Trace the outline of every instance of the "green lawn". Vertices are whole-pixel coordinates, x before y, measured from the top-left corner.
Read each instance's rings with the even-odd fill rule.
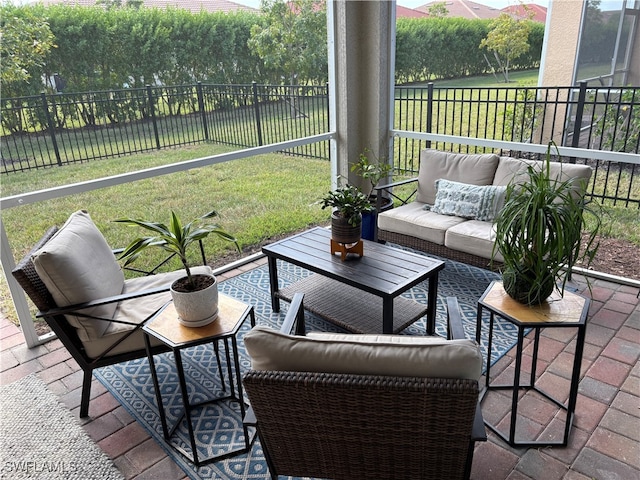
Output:
[[[186,221],[214,209],[218,211],[220,225],[237,237],[242,247],[249,247],[273,236],[295,231],[310,225],[327,224],[330,214],[315,203],[330,189],[330,165],[328,161],[302,158],[278,154],[268,154],[182,172],[10,209],[2,211],[2,218],[15,259],[19,260],[51,225],[61,225],[74,210],[87,209],[111,246],[123,246],[143,232],[113,222],[116,218],[131,217],[168,222],[170,210],[174,210]],[[211,145],[193,147],[163,151],[2,176],[2,197],[16,194],[197,158],[225,152],[232,149]],[[232,245],[212,236],[207,242],[206,249],[211,259],[232,249]],[[15,319],[4,278],[0,292],[1,308]],[[144,263],[150,265],[156,258],[148,257]]]

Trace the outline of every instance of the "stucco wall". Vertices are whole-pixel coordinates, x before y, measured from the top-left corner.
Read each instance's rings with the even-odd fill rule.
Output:
[[[546,51],[541,68],[540,86],[568,86],[573,84],[573,74],[575,69],[582,13],[581,3],[574,0],[553,0],[549,2],[548,19],[546,27]]]

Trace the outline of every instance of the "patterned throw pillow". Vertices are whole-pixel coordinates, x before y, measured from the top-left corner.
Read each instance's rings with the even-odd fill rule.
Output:
[[[498,186],[490,185],[482,186],[466,184],[439,178],[436,182],[436,199],[431,211],[436,213],[483,221],[492,222],[504,204],[506,186]]]

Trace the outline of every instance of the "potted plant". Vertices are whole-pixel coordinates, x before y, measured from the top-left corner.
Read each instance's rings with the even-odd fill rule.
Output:
[[[190,246],[212,234],[234,243],[239,252],[239,245],[234,237],[209,220],[217,215],[216,211],[211,211],[195,220],[183,225],[178,216],[172,211],[169,226],[161,223],[129,218],[115,220],[115,222],[141,227],[152,232],[152,235],[139,237],[133,240],[121,254],[119,258],[125,260],[125,267],[135,261],[146,248],[153,247],[160,248],[169,253],[177,256],[185,269],[186,275],[173,282],[170,288],[171,293],[179,320],[182,324],[190,326],[202,326],[212,322],[217,318],[218,308],[218,297],[217,282],[215,276],[206,274],[192,274],[187,255]]]
[[[550,143],[542,168],[527,166],[526,181],[513,182],[507,186],[504,206],[496,218],[496,240],[494,248],[500,251],[504,259],[502,273],[505,291],[514,299],[524,304],[533,305],[543,303],[557,287],[562,295],[572,268],[579,262],[588,268],[598,249],[597,235],[601,225],[599,204],[586,202],[583,195],[586,185],[577,185],[573,179],[562,180],[550,177]],[[592,217],[591,228],[586,234],[586,240],[582,239],[586,215]]]
[[[369,198],[372,194],[373,190],[377,186],[381,179],[386,178],[393,169],[392,165],[379,159],[372,163],[369,159],[370,150],[366,148],[359,156],[359,161],[351,164],[351,171],[362,178],[365,182],[365,184],[361,189],[364,194]]]
[[[375,240],[375,231],[377,219],[377,213],[383,211],[387,210],[393,207],[393,201],[389,196],[383,197],[382,205],[377,205],[377,195],[373,194],[374,190],[382,179],[387,178],[389,174],[393,169],[392,165],[379,159],[373,162],[369,158],[371,151],[366,148],[359,156],[359,161],[351,164],[351,171],[363,179],[363,185],[360,190],[368,197],[370,202],[375,208],[363,214],[362,237],[369,240]]]
[[[355,186],[348,184],[328,193],[320,202],[323,209],[330,207],[333,209],[331,218],[332,236],[333,240],[342,244],[351,244],[359,242],[361,238],[362,222],[362,213],[370,211],[374,209],[366,195]]]

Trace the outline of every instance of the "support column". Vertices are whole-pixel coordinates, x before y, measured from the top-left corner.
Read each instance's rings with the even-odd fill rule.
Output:
[[[332,125],[336,131],[335,147],[331,152],[335,156],[333,173],[347,179],[351,183],[359,186],[360,178],[350,171],[350,163],[357,161],[361,152],[366,148],[377,158],[389,161],[392,145],[389,132],[392,124],[393,116],[394,61],[395,51],[395,1],[334,1],[327,9],[329,41],[330,73],[330,92],[334,97],[331,105]],[[334,188],[338,181],[332,178]]]

